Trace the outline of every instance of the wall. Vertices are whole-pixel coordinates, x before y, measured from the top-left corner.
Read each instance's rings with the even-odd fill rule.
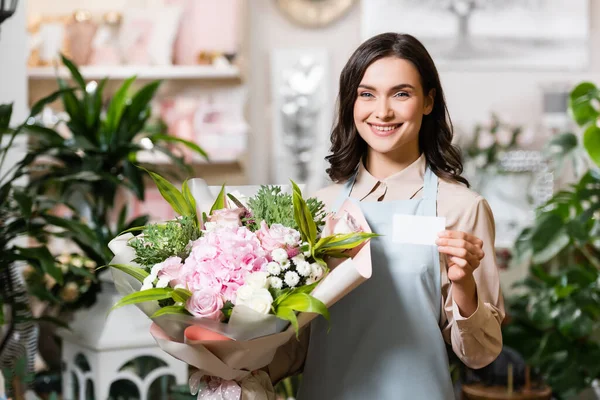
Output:
[[[3,22],[0,26],[0,104],[9,103],[13,102],[13,114],[11,122],[13,125],[22,122],[27,115],[28,111],[27,100],[27,82],[25,66],[27,55],[27,40],[25,28],[26,0],[21,0],[18,5],[17,12],[10,18]],[[23,141],[18,141],[14,143],[21,150],[9,152],[5,164],[5,169],[12,165],[23,156]],[[4,173],[0,170],[0,177]]]

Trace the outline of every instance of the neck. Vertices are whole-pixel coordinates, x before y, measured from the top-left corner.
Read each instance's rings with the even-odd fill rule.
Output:
[[[369,148],[366,160],[365,167],[372,176],[380,180],[386,179],[388,177],[403,170],[412,164],[420,157],[420,153],[418,149],[415,151],[408,151],[404,148],[402,152],[387,153],[387,154],[376,152]]]

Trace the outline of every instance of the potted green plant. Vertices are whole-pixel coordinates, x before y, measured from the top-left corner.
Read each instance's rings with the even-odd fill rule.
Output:
[[[600,128],[598,128],[600,92],[596,86],[586,82],[575,87],[570,95],[569,110],[574,120],[582,129],[582,144],[574,133],[567,133],[553,138],[548,145],[551,152],[569,156],[583,148],[591,161],[588,170],[580,177],[579,181],[556,193],[552,199],[538,209],[534,224],[522,232],[515,245],[515,262],[531,264],[530,276],[517,285],[522,289],[522,294],[507,300],[507,306],[509,322],[504,328],[504,338],[506,344],[519,350],[527,360],[550,386],[559,398],[568,398],[586,388],[598,386],[600,375],[600,268],[600,175],[597,167],[600,163]]]

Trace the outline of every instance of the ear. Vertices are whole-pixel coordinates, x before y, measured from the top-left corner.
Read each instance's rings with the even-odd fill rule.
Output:
[[[424,115],[429,115],[432,111],[434,106],[436,91],[435,89],[431,89],[428,94],[425,98],[424,107],[424,112],[423,110]]]

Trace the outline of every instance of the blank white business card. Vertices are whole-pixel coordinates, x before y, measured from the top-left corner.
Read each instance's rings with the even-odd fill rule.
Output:
[[[438,237],[438,233],[444,231],[446,226],[446,220],[444,217],[422,216],[394,214],[393,219],[393,235],[392,239],[394,243],[431,245],[436,245],[435,242]]]

